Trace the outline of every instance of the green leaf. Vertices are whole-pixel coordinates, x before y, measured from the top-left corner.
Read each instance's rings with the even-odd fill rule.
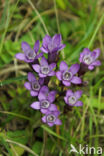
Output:
[[[57,3],[61,9],[65,10],[66,9],[66,5],[64,1],[65,0],[56,0]]]

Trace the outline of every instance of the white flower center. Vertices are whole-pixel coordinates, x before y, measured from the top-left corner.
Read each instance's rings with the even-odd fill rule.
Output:
[[[47,122],[55,122],[56,118],[56,116],[52,114],[48,114],[50,115],[47,115]]]
[[[83,59],[84,63],[86,63],[88,65],[92,63],[92,59],[90,55],[85,55]]]
[[[75,96],[70,96],[68,99],[68,103],[72,105],[74,105],[75,104],[77,100]]]
[[[63,74],[63,80],[70,80],[72,77],[72,73],[67,71],[66,70]]]
[[[38,81],[34,81],[36,82],[32,82],[32,89],[38,91],[40,88],[40,83],[39,85]]]
[[[41,69],[41,73],[46,75],[47,74],[49,73],[49,67],[47,66],[42,66]]]
[[[27,58],[30,59],[30,60],[35,58],[36,56],[35,52],[32,50],[30,51],[28,51],[27,54]]]
[[[47,100],[42,100],[41,103],[41,108],[48,108],[50,105],[49,101]]]

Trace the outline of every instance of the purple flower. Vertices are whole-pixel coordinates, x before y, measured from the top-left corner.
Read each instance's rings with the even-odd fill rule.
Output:
[[[29,72],[28,75],[28,81],[30,82],[25,82],[25,84],[24,85],[27,90],[31,90],[30,91],[31,96],[38,96],[40,90],[42,85],[43,85],[44,81],[44,78],[39,78],[39,80],[36,79],[33,73]]]
[[[52,38],[48,35],[46,35],[43,39],[42,47],[40,48],[42,52],[46,53],[50,53],[57,52],[61,50],[66,46],[60,42],[62,41],[61,34],[57,34],[52,37]]]
[[[31,105],[32,108],[35,109],[39,110],[43,113],[45,114],[46,113],[49,111],[57,111],[57,106],[55,104],[51,104],[53,103],[55,99],[56,91],[50,91],[49,93],[49,90],[47,86],[43,86],[40,91],[38,97],[39,101],[33,102]]]
[[[22,42],[22,46],[21,44],[22,50],[24,53],[18,53],[14,56],[18,59],[24,61],[28,63],[31,63],[35,61],[33,60],[35,60],[42,56],[43,54],[44,53],[37,54],[39,50],[39,41],[38,39],[35,43],[34,47],[32,50],[28,43],[24,42]]]
[[[68,66],[63,60],[60,64],[60,71],[56,72],[56,75],[59,80],[63,82],[62,83],[66,86],[70,86],[72,84],[70,83],[77,84],[81,84],[81,82],[82,82],[80,78],[76,76],[73,76],[79,71],[80,65],[78,64],[73,64],[68,70]]]
[[[83,52],[80,54],[80,62],[86,65],[87,65],[89,70],[93,70],[95,66],[100,66],[101,64],[102,63],[98,60],[95,60],[99,57],[100,53],[100,49],[96,49],[92,51],[94,52],[91,52],[88,48],[84,48]]]
[[[64,99],[67,105],[68,104],[70,106],[81,106],[84,104],[80,101],[77,100],[81,97],[82,94],[82,91],[80,90],[73,93],[70,89],[68,91],[67,89],[66,96],[65,95]]]
[[[53,63],[49,65],[47,61],[43,56],[40,62],[40,65],[36,64],[31,66],[33,67],[33,68],[39,75],[41,77],[54,76],[55,75],[55,71],[52,70],[56,67],[56,63]]]
[[[45,114],[46,115],[42,117],[42,121],[47,124],[51,127],[56,124],[57,125],[61,125],[62,123],[60,119],[58,119],[58,117],[60,113],[58,110],[56,111],[49,111]]]

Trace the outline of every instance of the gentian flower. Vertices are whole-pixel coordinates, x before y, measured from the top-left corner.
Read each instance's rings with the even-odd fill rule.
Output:
[[[27,90],[31,90],[30,91],[31,96],[38,96],[40,90],[44,82],[44,78],[39,78],[39,80],[36,79],[34,74],[30,72],[28,74],[28,81],[30,82],[25,82],[25,84],[24,85]]]
[[[33,68],[39,75],[41,77],[54,76],[55,75],[55,71],[52,70],[56,67],[56,63],[48,64],[47,59],[46,61],[45,57],[42,57],[41,62],[40,60],[40,65],[38,64],[32,65]]]
[[[98,60],[95,60],[99,57],[100,53],[100,49],[96,49],[92,51],[94,52],[91,52],[88,48],[84,48],[83,52],[80,54],[80,59],[79,59],[81,63],[86,65],[86,67],[87,65],[89,70],[93,70],[95,66],[100,66],[101,64],[102,63]]]
[[[33,102],[31,105],[32,108],[35,109],[40,110],[43,114],[44,112],[44,114],[48,112],[46,111],[57,111],[57,106],[55,104],[51,104],[53,103],[55,99],[56,91],[50,91],[49,93],[49,90],[47,86],[43,86],[40,91],[38,97],[39,101]]]
[[[80,67],[80,65],[78,64],[73,64],[68,70],[68,66],[63,60],[60,64],[60,71],[56,72],[56,75],[59,80],[63,82],[62,83],[66,86],[70,86],[72,84],[70,83],[77,84],[81,84],[81,79],[79,77],[75,76],[74,76],[78,71]]]
[[[39,41],[38,39],[35,43],[33,50],[27,42],[22,42],[21,46],[22,50],[24,53],[18,53],[14,56],[18,59],[24,61],[28,63],[31,63],[35,61],[33,60],[35,60],[42,56],[44,54],[42,53],[38,54],[39,48]]]
[[[70,90],[67,90],[66,95],[64,98],[66,104],[68,104],[70,106],[82,106],[83,105],[82,101],[78,101],[78,100],[81,96],[82,95],[82,91],[80,90],[73,93],[72,90],[68,89]]]
[[[46,35],[43,39],[42,47],[40,48],[42,52],[46,53],[50,53],[57,52],[61,50],[66,46],[60,42],[62,41],[61,34],[57,34],[52,37],[52,38],[48,35]]]
[[[42,122],[47,124],[51,127],[56,124],[57,125],[61,125],[62,123],[60,119],[58,119],[58,117],[60,113],[58,110],[56,111],[49,111],[45,114],[46,115],[42,117]]]

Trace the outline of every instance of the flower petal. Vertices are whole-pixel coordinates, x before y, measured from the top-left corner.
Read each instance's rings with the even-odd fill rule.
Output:
[[[58,51],[59,51],[65,48],[66,45],[65,44],[61,44],[59,48],[58,47]]]
[[[38,102],[33,102],[30,106],[31,108],[39,110],[40,108],[40,102],[36,101]]]
[[[93,65],[89,65],[88,68],[89,70],[93,70],[94,68],[94,66]]]
[[[61,120],[57,118],[55,122],[56,125],[61,125],[62,124]]]
[[[55,71],[53,71],[49,73],[48,76],[54,76],[55,75]]]
[[[16,59],[17,59],[25,61],[25,55],[22,53],[18,53],[15,55]]]
[[[71,81],[72,83],[77,84],[81,84],[82,83],[81,78],[77,77],[78,76],[73,76],[72,80]]]
[[[90,65],[95,66],[100,66],[101,64],[102,63],[98,60],[94,62]]]
[[[25,84],[24,85],[27,90],[31,90],[31,84],[29,82],[25,82]]]
[[[51,37],[48,35],[47,35],[43,38],[43,42],[42,45],[44,48],[48,47],[49,42],[51,41]]]
[[[38,92],[34,91],[32,91],[30,92],[31,96],[36,97],[34,96],[38,96]]]
[[[36,64],[35,64],[31,66],[33,67],[33,68],[38,74],[40,71],[40,65]]]
[[[36,54],[39,50],[39,46],[40,44],[38,39],[35,43],[34,48],[33,48],[35,51]]]
[[[41,47],[40,50],[44,53],[48,53],[48,49],[46,49],[43,47]]]
[[[42,118],[42,122],[46,123],[46,116],[43,116]]]
[[[50,93],[49,91],[48,98],[49,102],[51,102],[51,103],[55,100],[56,92],[57,91],[51,91]]]
[[[80,106],[83,106],[83,102],[81,101],[77,101],[75,105],[73,105],[78,107]]]
[[[68,96],[72,96],[73,94],[72,90],[68,89],[66,93],[67,98]]]
[[[62,38],[61,39],[61,34],[57,34],[53,36],[52,41],[54,48],[59,46],[61,42]]]
[[[40,65],[43,66],[48,66],[48,63],[45,57],[42,57],[41,62],[40,60]]]
[[[74,75],[75,74],[79,71],[80,65],[78,64],[74,64],[70,67],[69,71]]]
[[[74,94],[77,99],[79,99],[81,97],[83,92],[81,91],[83,90],[79,90],[74,93]]]
[[[47,123],[51,128],[54,124],[55,123]]]
[[[91,57],[92,55],[94,59],[97,59],[99,57],[100,53],[100,49],[98,47],[96,50],[95,48],[91,54]]]
[[[68,81],[63,80],[62,83],[66,86],[70,86],[72,84]]]
[[[28,79],[31,83],[32,82],[36,80],[35,75],[31,72],[29,72],[28,75]]]
[[[88,48],[84,48],[83,52],[81,53],[80,54],[80,59],[79,57],[80,62],[83,62],[83,58],[85,55],[89,55],[91,52]]]
[[[31,49],[30,45],[26,42],[22,42],[21,47],[23,51],[25,54],[29,51],[31,50]]]
[[[49,65],[50,71],[51,71],[56,67],[56,63],[53,63]]]
[[[42,85],[43,85],[44,81],[44,78],[39,78],[39,84]]]
[[[43,56],[43,52],[40,53],[34,58],[37,59]]]
[[[57,111],[57,106],[55,104],[51,104],[50,108],[49,106],[49,111]]]
[[[44,99],[46,99],[47,93],[48,95],[49,90],[47,86],[43,86],[40,90],[38,97],[38,98],[40,101]]]
[[[60,64],[60,71],[64,71],[68,69],[68,64],[67,66],[66,62],[62,61]]]
[[[56,72],[56,76],[61,82],[62,78],[62,74],[61,71],[57,71],[59,72]]]
[[[48,111],[48,109],[41,109],[41,111],[40,109],[41,113],[46,114]]]

